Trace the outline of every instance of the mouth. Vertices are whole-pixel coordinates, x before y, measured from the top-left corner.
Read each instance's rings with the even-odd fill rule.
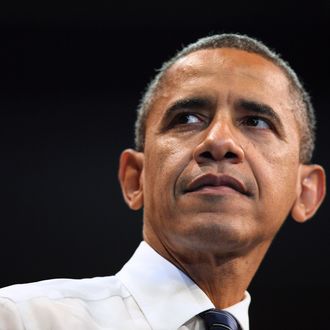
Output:
[[[223,174],[219,175],[210,174],[206,174],[198,177],[188,184],[187,189],[183,192],[187,193],[200,192],[198,193],[212,194],[216,195],[219,194],[238,193],[246,196],[250,195],[245,186],[242,182],[235,178],[231,176]]]

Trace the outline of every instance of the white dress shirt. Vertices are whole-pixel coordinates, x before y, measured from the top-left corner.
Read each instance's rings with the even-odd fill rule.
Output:
[[[214,306],[204,292],[188,277],[172,264],[157,253],[145,242],[141,242],[133,256],[115,276],[76,280],[72,279],[55,279],[26,284],[15,285],[0,289],[0,330],[109,330],[178,330],[205,330],[202,319],[196,315]],[[237,304],[226,309],[234,315],[241,325],[243,330],[249,330],[248,309],[251,296],[246,292],[243,300]]]

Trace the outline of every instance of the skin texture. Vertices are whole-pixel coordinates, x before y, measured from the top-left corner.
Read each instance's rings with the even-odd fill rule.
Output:
[[[218,308],[224,308],[240,301],[273,239],[289,213],[298,221],[303,222],[312,216],[322,201],[325,193],[324,169],[317,165],[302,165],[299,160],[300,140],[298,124],[293,113],[293,104],[289,92],[287,79],[279,68],[259,55],[235,49],[222,48],[197,51],[181,59],[169,69],[156,96],[146,123],[145,149],[143,153],[128,149],[121,156],[119,177],[126,202],[133,209],[144,207],[144,239],[158,252],[190,276],[202,289]]]

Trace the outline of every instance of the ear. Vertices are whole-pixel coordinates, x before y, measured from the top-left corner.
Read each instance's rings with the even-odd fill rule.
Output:
[[[122,152],[120,157],[119,170],[118,175],[124,199],[128,205],[131,209],[136,210],[142,208],[143,204],[143,174],[144,155],[142,152],[138,152],[132,149],[127,149]]]
[[[315,213],[318,209],[322,202],[325,196],[326,188],[325,170],[321,166],[317,165],[307,165],[301,164],[299,174],[297,190],[297,197],[291,211],[291,216],[298,222],[304,222],[311,218]]]

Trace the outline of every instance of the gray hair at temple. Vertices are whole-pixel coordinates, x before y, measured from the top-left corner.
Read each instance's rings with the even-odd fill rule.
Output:
[[[155,77],[151,81],[147,87],[142,97],[137,110],[137,118],[135,124],[135,148],[139,151],[144,151],[144,145],[147,116],[152,107],[154,99],[165,75],[168,69],[181,58],[186,56],[191,53],[204,49],[233,48],[257,54],[269,60],[282,69],[289,82],[289,87],[294,106],[293,110],[300,129],[300,161],[303,163],[309,163],[312,158],[315,142],[315,130],[316,124],[315,113],[308,93],[299,79],[288,63],[283,60],[280,55],[274,52],[261,42],[245,35],[235,34],[220,34],[202,38],[180,50],[176,55],[162,65]]]

